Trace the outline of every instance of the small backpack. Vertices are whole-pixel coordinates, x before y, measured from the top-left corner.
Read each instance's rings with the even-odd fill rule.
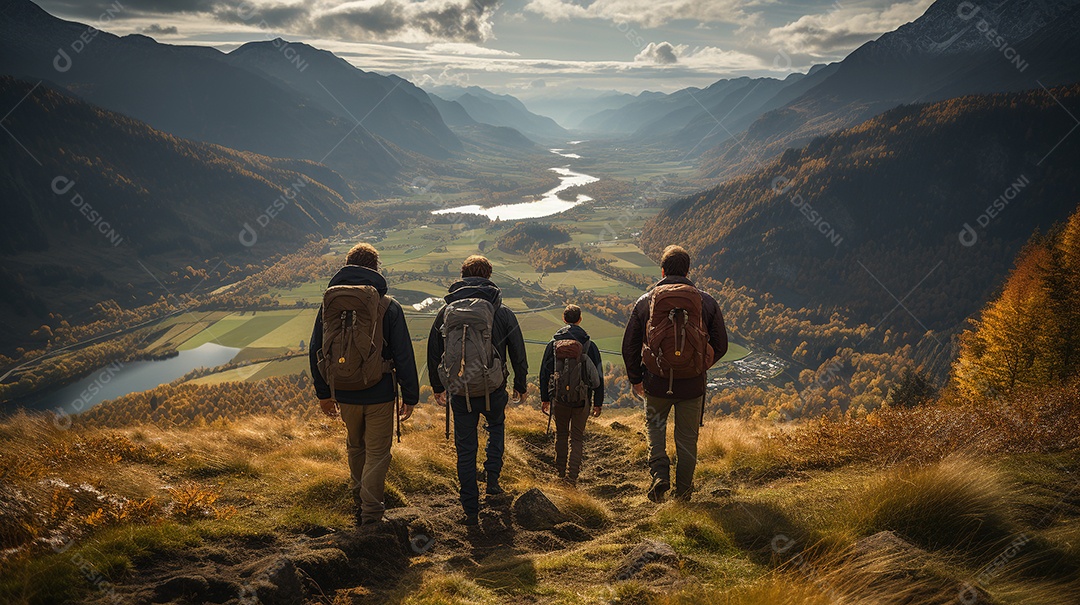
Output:
[[[599,387],[599,373],[594,363],[588,356],[589,341],[582,342],[571,338],[554,341],[554,371],[550,379],[550,389],[554,403],[575,408],[580,408],[588,404],[591,390]]]
[[[688,284],[666,284],[655,287],[650,297],[649,314],[642,353],[643,363],[651,374],[668,379],[668,395],[672,394],[673,380],[702,376],[712,365],[714,353],[710,344],[702,312],[702,296],[698,289]]]
[[[363,390],[373,387],[382,380],[383,375],[392,371],[392,362],[383,357],[384,336],[383,331],[383,318],[391,300],[369,285],[337,285],[329,288],[324,292],[322,310],[323,340],[318,362],[320,373],[329,386],[334,399],[337,390]]]
[[[450,394],[466,397],[467,411],[472,412],[471,399],[477,396],[484,396],[486,409],[490,411],[490,394],[503,385],[506,378],[503,362],[496,352],[492,342],[496,307],[485,299],[467,298],[452,302],[445,307],[441,331],[444,347],[441,363],[437,369],[444,386]]]

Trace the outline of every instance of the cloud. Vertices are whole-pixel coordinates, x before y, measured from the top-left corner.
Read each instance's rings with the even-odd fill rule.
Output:
[[[115,18],[180,15],[203,15],[221,23],[252,26],[264,30],[277,30],[284,34],[300,34],[309,36],[361,41],[393,41],[413,43],[444,41],[479,43],[492,37],[492,17],[500,0],[350,0],[345,2],[316,0],[283,1],[279,0],[123,0],[121,9]],[[41,0],[44,8],[54,13],[94,19],[111,8],[116,11],[117,0]]]
[[[519,53],[489,48],[470,43],[456,42],[439,42],[426,45],[426,49],[431,52],[458,55],[481,56],[492,56],[515,57],[520,56]]]
[[[737,0],[595,0],[585,5],[569,0],[529,0],[524,9],[552,21],[575,19],[608,19],[618,23],[632,23],[647,27],[657,27],[676,20],[687,20],[708,23],[722,23],[741,24],[753,17],[744,9],[757,3]]]
[[[919,17],[924,13],[933,0],[911,0],[876,9],[864,7],[847,8],[837,4],[824,13],[805,15],[794,21],[768,31],[768,40],[777,46],[796,53],[800,53],[819,58],[840,56],[860,45]]]
[[[676,47],[666,41],[659,43],[649,42],[633,59],[637,62],[649,62],[664,65],[675,64],[678,60],[677,52],[685,50],[686,46]]]
[[[151,35],[174,35],[178,34],[178,28],[175,26],[168,26],[164,27],[156,23],[154,23],[142,29],[143,33]]]

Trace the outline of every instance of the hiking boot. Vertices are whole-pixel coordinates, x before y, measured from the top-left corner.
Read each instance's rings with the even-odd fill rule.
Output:
[[[460,525],[467,526],[478,526],[479,524],[478,514],[466,514],[456,522]]]
[[[493,484],[488,484],[486,488],[486,494],[490,496],[496,496],[500,495],[505,494],[505,490],[503,490],[497,482]]]
[[[661,478],[654,478],[652,483],[647,493],[647,496],[649,500],[655,503],[662,503],[664,500],[664,496],[671,486],[669,480]]]

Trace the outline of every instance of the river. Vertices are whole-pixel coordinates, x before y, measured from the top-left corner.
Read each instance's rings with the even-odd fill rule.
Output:
[[[179,352],[177,356],[161,360],[114,363],[96,370],[86,377],[49,394],[32,404],[26,405],[28,409],[60,411],[73,415],[87,410],[99,403],[131,393],[145,391],[176,379],[197,368],[218,366],[231,360],[241,350],[212,343],[207,343],[193,349]]]
[[[556,167],[549,169],[560,176],[560,185],[544,193],[539,200],[487,207],[474,204],[461,206],[434,211],[433,214],[459,213],[485,215],[493,220],[517,220],[550,216],[570,209],[584,202],[591,201],[592,197],[578,193],[575,200],[569,201],[561,199],[558,194],[570,188],[599,181],[597,177],[573,171],[568,167]],[[550,149],[551,153],[572,159],[582,157],[577,154],[564,154],[562,149]]]

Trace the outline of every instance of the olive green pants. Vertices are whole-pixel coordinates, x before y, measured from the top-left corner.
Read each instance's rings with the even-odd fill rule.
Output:
[[[675,417],[674,437],[676,449],[676,474],[674,487],[676,496],[688,496],[693,490],[693,479],[697,462],[697,448],[702,406],[702,397],[684,400],[670,399],[647,394],[645,406],[646,424],[650,451],[649,466],[653,478],[659,478],[670,482],[670,471],[671,461],[667,452],[667,428],[668,418],[673,408]]]
[[[579,409],[553,403],[551,410],[556,428],[555,449],[555,465],[560,477],[566,476],[572,481],[576,481],[579,474],[583,455],[583,442],[587,421],[592,407],[587,404]]]
[[[391,446],[393,441],[395,404],[391,402],[377,404],[339,404],[341,417],[347,429],[347,452],[351,478],[351,488],[354,499],[360,507],[362,522],[381,521],[385,509],[384,500],[385,480],[391,460]]]

